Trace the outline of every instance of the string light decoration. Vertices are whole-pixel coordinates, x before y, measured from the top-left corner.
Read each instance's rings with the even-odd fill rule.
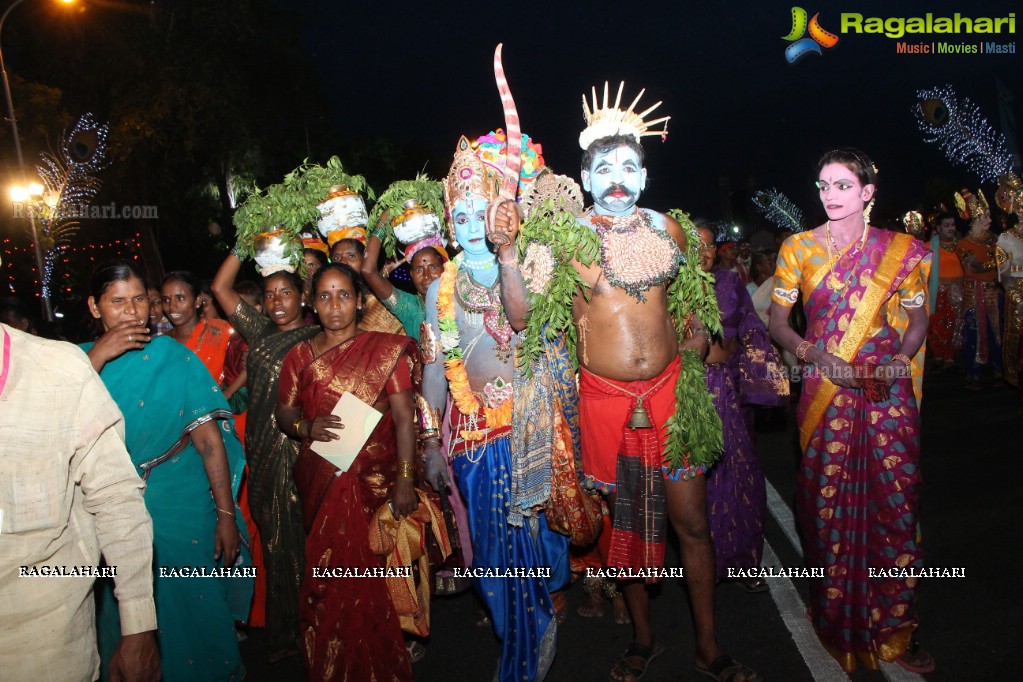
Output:
[[[805,230],[803,213],[790,198],[775,188],[765,190],[758,190],[754,192],[752,199],[754,208],[781,231],[801,232]]]
[[[74,127],[62,137],[57,155],[46,151],[41,154],[42,164],[35,166],[44,186],[43,199],[31,208],[35,211],[40,244],[44,252],[44,268],[41,285],[42,295],[48,298],[56,251],[59,247],[68,245],[81,226],[77,216],[82,215],[85,208],[96,196],[102,184],[96,174],[107,166],[107,145],[108,125],[98,125],[90,112],[80,117]]]
[[[996,181],[1011,170],[1011,156],[1004,136],[993,128],[977,106],[967,98],[959,99],[950,85],[920,91],[916,93],[918,100],[913,109],[918,125],[928,143],[936,143],[951,162],[968,168],[984,181]]]
[[[720,220],[712,223],[715,235],[715,243],[719,245],[737,239],[732,229],[733,226],[725,220]]]
[[[43,262],[46,269],[59,266],[62,272],[57,283],[52,283],[54,290],[54,298],[67,302],[81,301],[88,293],[89,279],[97,263],[120,258],[138,263],[142,260],[141,233],[136,233],[131,237],[116,239],[106,244],[58,245],[51,251],[53,257]],[[14,244],[10,239],[4,238],[0,243],[3,254],[4,288],[10,294],[19,295],[17,281],[25,282],[25,275],[17,277],[19,266],[22,271],[27,267],[31,267],[31,276],[35,278],[34,255],[34,245],[23,246]],[[39,295],[38,281],[32,281],[32,290],[34,297]]]

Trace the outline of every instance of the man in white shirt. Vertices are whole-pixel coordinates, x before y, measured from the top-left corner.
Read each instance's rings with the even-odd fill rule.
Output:
[[[93,589],[96,575],[114,575],[123,635],[111,662],[111,681],[154,681],[160,679],[152,573],[152,524],[143,500],[144,485],[124,448],[122,415],[83,352],[70,344],[38,338],[0,324],[0,615],[0,677],[11,682],[93,681],[99,676]],[[99,567],[101,553],[107,566]]]

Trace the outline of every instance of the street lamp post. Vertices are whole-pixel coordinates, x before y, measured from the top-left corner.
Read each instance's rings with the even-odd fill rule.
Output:
[[[15,0],[0,17],[0,70],[2,77],[9,121],[11,126],[17,157],[18,166],[22,184],[26,183],[23,157],[7,72],[2,49],[2,31],[8,16],[14,8],[26,0]],[[49,295],[43,286],[44,278],[44,265],[43,256],[33,213],[29,211],[28,217],[30,224],[31,235],[34,245],[42,306],[43,314],[47,322],[53,321],[53,312]]]

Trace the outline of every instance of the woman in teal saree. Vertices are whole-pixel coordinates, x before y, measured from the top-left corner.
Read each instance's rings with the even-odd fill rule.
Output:
[[[233,416],[213,377],[193,352],[166,337],[149,338],[146,326],[149,302],[143,282],[127,262],[116,262],[100,268],[94,276],[89,305],[91,314],[102,323],[104,334],[95,342],[82,345],[124,415],[126,446],[146,485],[145,501],[154,525],[154,584],[161,663],[164,681],[241,680],[245,675],[233,623],[247,615],[253,579],[244,524],[234,501],[244,464],[241,445],[233,429]],[[98,643],[106,679],[106,666],[119,638],[119,610],[132,608],[130,603],[119,605],[108,581],[97,589]]]

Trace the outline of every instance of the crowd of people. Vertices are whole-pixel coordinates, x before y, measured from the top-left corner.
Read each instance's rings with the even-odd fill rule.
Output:
[[[984,374],[990,366],[989,387],[1005,382],[1018,388],[1021,361],[1020,328],[1023,309],[1023,232],[1019,217],[1023,212],[1017,177],[1010,176],[1003,178],[996,196],[1003,229],[997,234],[992,230],[993,210],[981,189],[975,194],[965,188],[955,195],[958,216],[966,223],[965,231],[959,228],[955,215],[946,211],[937,212],[928,220],[929,236],[922,229],[918,236],[928,241],[934,257],[928,285],[933,303],[927,339],[931,352],[933,372],[947,371],[957,365],[965,371],[965,388],[974,391],[982,390]]]
[[[579,616],[598,617],[609,597],[618,623],[632,623],[634,643],[606,663],[615,682],[638,681],[666,648],[651,622],[649,586],[664,578],[668,527],[678,536],[695,629],[694,669],[711,680],[753,682],[762,676],[724,651],[715,628],[715,585],[761,566],[767,496],[753,428],[755,408],[785,406],[796,391],[800,447],[797,506],[811,578],[808,616],[823,645],[848,671],[889,659],[919,673],[935,669],[934,658],[915,643],[917,577],[875,576],[876,569],[922,569],[918,527],[921,372],[925,336],[935,372],[963,361],[969,388],[977,388],[983,367],[1018,383],[1023,250],[1019,226],[991,236],[991,212],[981,192],[957,195],[970,231],[960,239],[953,215],[935,214],[931,241],[871,226],[866,214],[878,186],[876,166],[862,151],[845,147],[823,155],[816,172],[826,223],[780,241],[777,254],[721,241],[707,224],[637,206],[646,182],[642,136],[667,133],[606,98],[587,107],[580,183],[594,203],[584,210],[579,187],[546,167],[537,143],[512,131],[459,141],[442,190],[448,237],[433,232],[403,245],[412,287],[400,288],[380,269],[382,244],[398,218],[303,239],[301,263],[264,273],[262,284],[239,279],[244,261],[232,252],[206,285],[190,272],[174,271],[152,285],[127,261],[106,263],[95,271],[87,303],[97,334],[81,347],[35,339],[17,305],[4,303],[0,480],[0,668],[14,679],[85,679],[241,680],[246,675],[237,644],[246,628],[264,627],[269,662],[300,655],[310,680],[407,680],[428,649],[430,600],[473,586],[481,618],[501,641],[500,660],[481,679],[542,681],[552,664],[574,574],[588,594]],[[56,583],[18,579],[19,567],[100,565],[100,555],[114,574]],[[377,415],[370,427],[338,407],[352,397]],[[358,440],[347,461],[323,454],[349,435]],[[1018,220],[1022,205],[1018,186],[998,195]],[[754,575],[736,580],[749,593],[770,589]],[[785,364],[800,366],[798,386]]]

